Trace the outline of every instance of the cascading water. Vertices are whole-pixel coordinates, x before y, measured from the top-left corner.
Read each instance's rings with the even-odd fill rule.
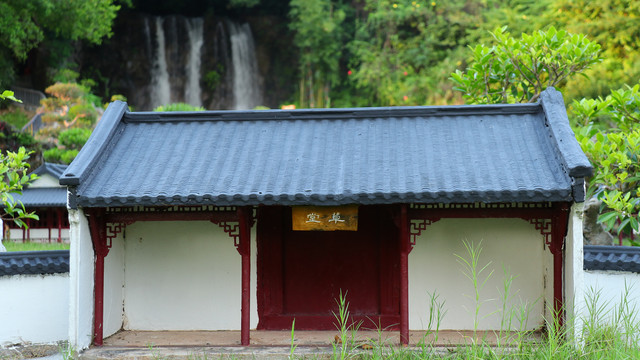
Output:
[[[145,18],[145,27],[144,32],[151,60],[149,100],[146,107],[151,109],[174,102],[185,102],[195,106],[204,106],[210,109],[252,109],[261,104],[260,77],[258,69],[253,38],[248,24],[241,25],[225,20],[227,31],[222,21],[213,27],[207,27],[202,18],[186,18],[177,16],[152,18],[154,23]],[[200,84],[208,84],[208,92],[204,94]],[[215,30],[206,34],[206,28]],[[210,75],[205,82],[203,74]],[[205,43],[204,38],[212,40]]]
[[[155,17],[155,29],[156,49],[151,70],[151,107],[154,108],[161,105],[169,104],[171,100],[169,77],[169,74],[167,68],[166,55],[165,38],[163,26],[163,19],[160,17]]]
[[[187,26],[189,41],[189,55],[187,69],[187,81],[185,87],[185,102],[198,107],[202,106],[200,81],[201,55],[201,51],[203,43],[203,18],[192,18],[187,21]]]
[[[250,27],[247,23],[240,25],[229,22],[232,55],[233,75],[234,109],[251,109],[261,104],[262,99],[259,88],[259,75],[255,51],[255,47]]]

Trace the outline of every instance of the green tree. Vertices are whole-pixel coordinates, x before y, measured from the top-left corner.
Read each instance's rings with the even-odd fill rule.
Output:
[[[331,103],[331,87],[338,82],[339,62],[343,46],[342,40],[344,36],[342,24],[346,13],[336,4],[330,0],[291,0],[289,16],[291,20],[289,26],[295,33],[294,42],[299,51],[299,75],[300,79],[299,86],[299,107],[329,107]]]
[[[593,65],[601,61],[599,44],[588,40],[583,34],[571,34],[563,30],[558,31],[552,27],[547,31],[537,31],[530,35],[525,33],[519,38],[512,37],[504,27],[491,32],[496,42],[494,46],[478,45],[473,48],[473,60],[465,72],[458,70],[451,75],[457,90],[461,91],[468,103],[498,103],[535,102],[543,90],[551,86],[555,87],[560,86],[570,77],[583,72]]]
[[[585,73],[589,76],[573,78],[567,85],[566,90],[569,99],[587,97],[607,96],[611,89],[621,88],[625,84],[635,84],[640,76],[640,15],[640,2],[633,0],[603,0],[599,1],[581,0],[556,0],[549,3],[547,11],[543,13],[545,18],[568,31],[585,34],[602,46],[605,60]]]
[[[451,71],[461,64],[465,56],[463,51],[468,42],[468,33],[481,23],[481,14],[485,9],[486,1],[474,0],[433,1],[425,2],[409,0],[366,0],[364,8],[365,17],[358,20],[355,39],[351,42],[350,47],[353,57],[351,65],[353,72],[350,77],[358,89],[369,94],[369,103],[377,105],[421,105],[427,103],[440,103],[448,101],[452,97],[451,86],[447,81]]]
[[[600,46],[588,40],[584,35],[572,34],[550,28],[547,32],[539,31],[532,35],[524,34],[518,39],[509,36],[503,28],[492,32],[497,44],[491,47],[480,45],[473,48],[473,59],[465,72],[457,71],[450,77],[469,103],[503,103],[536,101],[545,87],[562,85],[601,61]],[[613,91],[606,98],[573,100],[570,114],[577,139],[595,168],[595,174],[589,181],[587,196],[596,196],[603,201],[598,220],[609,230],[630,234],[632,230],[639,231],[638,214],[640,209],[640,84],[635,86]]]
[[[587,195],[596,195],[603,203],[598,221],[604,224],[607,229],[628,235],[633,231],[639,231],[638,215],[640,210],[640,83],[632,87],[627,87],[613,91],[605,98],[575,100],[572,105],[576,130],[576,137],[595,168],[594,177],[590,179]],[[629,242],[637,247],[640,242],[633,241],[629,235]]]
[[[12,76],[11,66],[4,66],[11,64],[13,58],[23,62],[29,52],[43,42],[52,41],[61,41],[65,43],[78,40],[85,40],[98,45],[105,36],[111,36],[111,29],[113,21],[120,7],[113,0],[60,1],[56,0],[5,0],[0,3],[0,62],[3,66],[3,72],[4,78],[0,80],[6,84]],[[118,1],[129,5],[130,0]]]

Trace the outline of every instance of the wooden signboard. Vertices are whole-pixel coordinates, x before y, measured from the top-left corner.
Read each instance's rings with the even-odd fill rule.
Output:
[[[303,231],[333,231],[338,230],[357,231],[358,219],[358,205],[347,205],[345,206],[292,206],[292,230]]]

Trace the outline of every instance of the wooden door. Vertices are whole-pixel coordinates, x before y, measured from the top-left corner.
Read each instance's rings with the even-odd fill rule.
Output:
[[[366,328],[384,327],[396,327],[399,321],[399,253],[398,232],[393,222],[390,207],[378,206],[361,206],[359,210],[358,231],[291,231],[291,209],[287,207],[263,207],[258,210],[258,295],[259,329],[290,329],[292,320],[296,320],[296,329],[319,330],[336,328],[334,314],[338,309],[336,301],[342,293],[346,295],[353,321],[363,321],[362,326]]]

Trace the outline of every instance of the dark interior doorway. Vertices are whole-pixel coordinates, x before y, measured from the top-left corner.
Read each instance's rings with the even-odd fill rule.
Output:
[[[330,330],[336,328],[334,314],[338,309],[336,300],[341,292],[346,295],[353,321],[362,321],[362,328],[396,329],[399,322],[399,252],[398,230],[393,221],[392,208],[387,206],[360,206],[358,213],[358,231],[291,231],[291,207],[263,207],[258,210],[257,240],[258,244],[258,304],[259,320],[258,329],[279,330],[290,329],[294,317],[296,330]]]

